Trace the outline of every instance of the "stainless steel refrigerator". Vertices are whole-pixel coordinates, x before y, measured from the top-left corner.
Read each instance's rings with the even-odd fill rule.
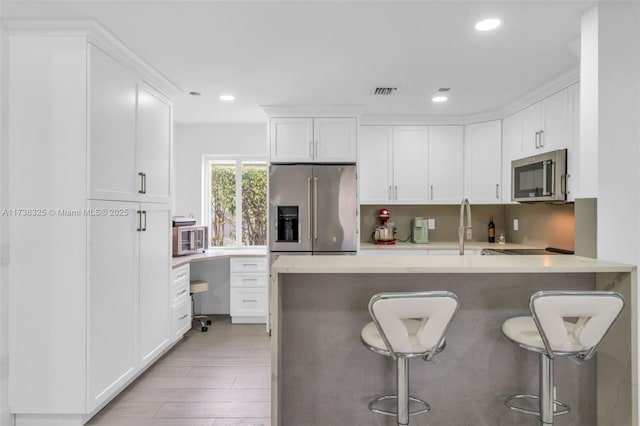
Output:
[[[293,165],[271,165],[269,169],[269,249],[271,253],[294,254],[347,254],[356,253],[357,243],[356,165]]]

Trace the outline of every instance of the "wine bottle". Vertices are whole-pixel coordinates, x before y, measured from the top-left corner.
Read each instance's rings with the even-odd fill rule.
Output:
[[[493,214],[490,215],[490,220],[488,226],[488,242],[493,243],[495,242],[495,225],[493,219]]]

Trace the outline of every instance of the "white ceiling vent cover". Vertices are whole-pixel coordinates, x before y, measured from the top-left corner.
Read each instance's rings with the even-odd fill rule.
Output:
[[[389,96],[393,95],[398,91],[398,87],[377,87],[373,90],[372,94],[375,96]]]

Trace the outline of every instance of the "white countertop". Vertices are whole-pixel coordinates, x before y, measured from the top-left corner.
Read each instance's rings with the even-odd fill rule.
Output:
[[[266,256],[267,252],[266,248],[219,248],[209,249],[206,252],[197,254],[174,257],[172,259],[172,268],[175,268],[191,262],[205,261],[214,259],[218,259],[234,257],[245,257]]]
[[[373,256],[343,255],[345,256],[281,256],[272,267],[273,273],[586,273],[609,272],[633,272],[636,266],[571,255],[531,255],[509,256],[439,256],[419,255]]]
[[[396,244],[390,245],[382,245],[366,242],[360,242],[360,250],[448,250],[459,250],[459,244],[457,241],[441,242],[430,242],[426,244],[419,244],[408,242],[400,242],[396,241]],[[501,249],[520,249],[543,248],[543,247],[522,244],[506,243],[502,244],[494,243],[471,241],[465,241],[464,245],[465,249],[480,250],[484,248]]]

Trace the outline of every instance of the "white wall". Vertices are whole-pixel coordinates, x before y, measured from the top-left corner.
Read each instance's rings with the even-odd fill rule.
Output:
[[[202,166],[203,156],[220,154],[227,155],[267,156],[267,133],[266,123],[251,123],[247,124],[176,124],[174,130],[174,167],[175,215],[188,215],[192,212],[198,223],[202,223],[202,209],[203,173]],[[194,263],[191,267],[191,279],[206,279],[209,283],[209,292],[195,295],[195,309],[196,313],[215,314],[229,314],[229,259],[223,259],[209,262]]]
[[[215,154],[234,155],[238,154],[256,156],[267,156],[267,137],[266,123],[216,124],[181,124],[177,123],[174,130],[175,199],[175,215],[188,215],[192,213],[198,222],[202,222],[202,213],[201,196],[203,188],[202,165],[203,155]]]
[[[585,62],[582,68],[581,95],[585,95],[581,102],[581,143],[586,143],[586,148],[597,155],[597,182],[592,180],[591,185],[597,184],[597,258],[640,265],[640,151],[640,5],[635,2],[601,2],[584,16],[582,27],[582,57]],[[588,172],[590,165],[583,163],[582,173]],[[638,306],[639,300],[637,295],[634,303]]]

